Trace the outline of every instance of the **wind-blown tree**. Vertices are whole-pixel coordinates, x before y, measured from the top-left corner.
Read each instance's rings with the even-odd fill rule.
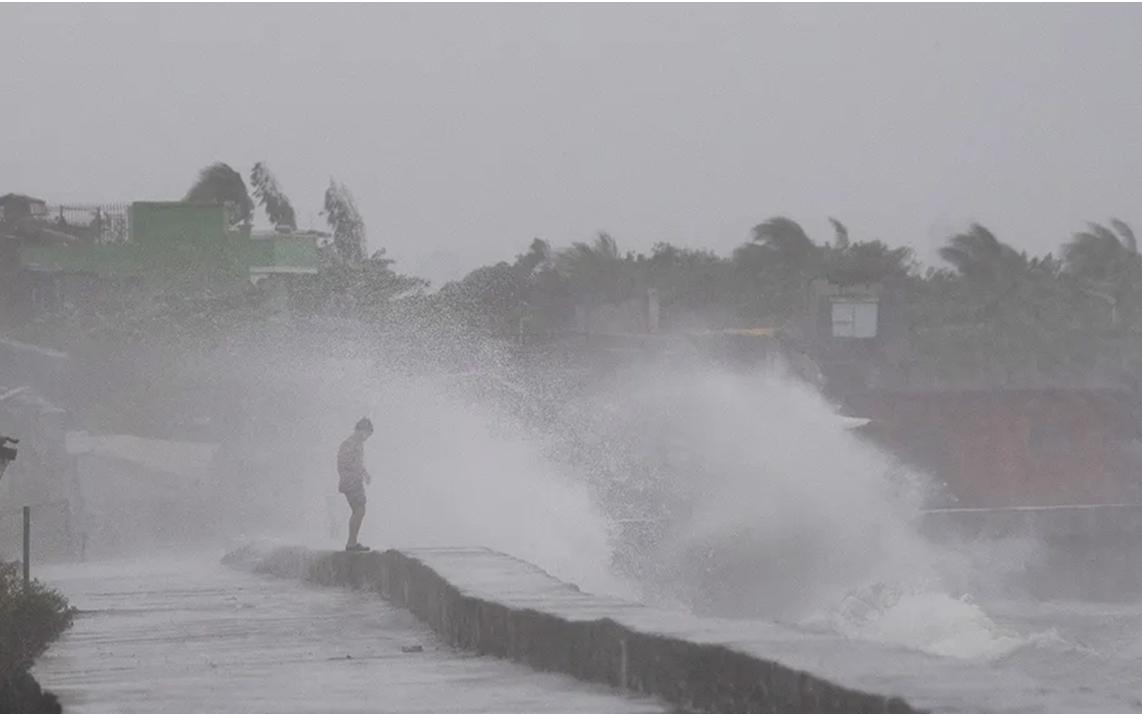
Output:
[[[600,232],[592,243],[576,242],[569,248],[558,253],[555,258],[555,269],[570,282],[579,297],[589,306],[604,303],[618,303],[631,294],[631,285],[624,280],[624,260],[613,237],[605,232]]]
[[[1001,241],[985,227],[975,222],[967,231],[952,236],[946,245],[939,250],[939,255],[953,266],[960,279],[959,286],[961,290],[956,302],[972,308],[973,320],[988,319],[998,312],[1011,307],[1017,295],[1022,278],[1028,270],[1029,264],[1027,257]]]
[[[203,168],[184,199],[186,203],[221,205],[226,207],[229,220],[232,225],[236,223],[248,224],[252,219],[254,206],[241,175],[227,164],[218,162]]]
[[[513,315],[512,329],[530,332],[548,332],[564,328],[573,318],[578,297],[575,285],[560,269],[559,258],[547,241],[537,238],[530,243],[527,251],[517,255],[512,270],[519,287],[520,301],[517,312]]]
[[[362,260],[366,254],[366,241],[365,224],[347,187],[332,178],[324,196],[324,208],[322,212],[333,234],[333,244],[337,255],[342,261],[355,262]]]
[[[1061,280],[1062,264],[1050,254],[1033,258],[1000,241],[987,228],[974,223],[968,231],[952,237],[939,254],[954,266],[961,279],[962,293],[957,300],[963,305],[975,307],[974,320],[992,320],[996,324],[1016,322],[1019,326],[1044,319],[1047,305],[1056,306],[1073,299],[1073,290]]]
[[[429,285],[427,280],[398,273],[391,268],[396,261],[386,256],[386,251],[382,248],[369,257],[352,266],[350,290],[357,305],[372,311],[383,310],[394,300],[421,292]]]
[[[1071,281],[1064,278],[1061,263],[1050,254],[1033,258],[1002,242],[986,228],[975,223],[966,231],[951,237],[939,254],[955,268],[949,276],[938,271],[929,273],[923,287],[930,299],[918,302],[917,313],[928,322],[914,331],[914,340],[930,348],[929,358],[939,365],[953,365],[962,371],[1001,369],[1022,374],[1028,369],[1049,367],[1053,370],[1069,363],[1086,337],[1088,326],[1081,316],[1090,303],[1080,297]],[[942,335],[942,343],[934,344],[925,337],[934,334]]]
[[[762,246],[770,253],[773,261],[788,269],[803,270],[810,268],[820,255],[820,246],[816,245],[798,223],[784,216],[779,216],[768,219],[752,228],[752,241]]]
[[[1111,221],[1112,229],[1097,223],[1090,223],[1087,230],[1076,234],[1064,247],[1064,259],[1067,271],[1079,277],[1093,282],[1104,282],[1117,280],[1124,277],[1124,271],[1138,259],[1138,248],[1136,239],[1130,227],[1122,221],[1115,219]]]
[[[829,220],[834,229],[835,235],[835,247],[841,250],[847,249],[850,243],[848,227],[835,218],[830,217]]]
[[[915,266],[912,250],[907,247],[892,248],[878,240],[853,242],[844,248],[830,248],[826,253],[826,266],[831,278],[840,282],[855,283],[868,283],[881,282],[891,278],[903,278],[912,274]]]
[[[658,290],[662,322],[666,324],[684,320],[689,316],[704,323],[709,321],[724,322],[730,319],[737,286],[730,271],[730,263],[708,250],[697,250],[677,247],[667,243],[657,243],[643,265],[649,283]]]
[[[461,279],[444,284],[438,295],[439,301],[448,312],[458,317],[470,328],[498,334],[507,334],[540,329],[556,329],[562,327],[569,315],[573,302],[566,283],[553,267],[551,248],[547,242],[537,238],[532,241],[527,251],[516,256],[514,263],[503,261],[474,269]]]
[[[519,286],[520,303],[517,318],[513,324],[521,330],[554,330],[563,327],[573,313],[573,294],[569,282],[556,270],[554,254],[549,243],[536,237],[529,246],[527,251],[518,255],[512,266],[513,274]]]
[[[959,280],[952,284],[954,295],[948,296],[950,304],[967,309],[965,317],[968,322],[983,323],[1013,313],[1021,285],[1030,265],[1027,257],[1001,241],[987,228],[977,223],[971,225],[967,231],[952,236],[938,254],[952,265]]]
[[[392,269],[393,261],[383,248],[366,257],[366,228],[351,193],[343,184],[331,179],[324,196],[324,208],[322,212],[332,232],[332,242],[319,247],[320,271],[306,298],[311,310],[376,321],[388,315],[398,300],[422,295],[428,284],[427,280],[398,273]]]
[[[1088,224],[1088,230],[1076,233],[1064,247],[1064,263],[1067,274],[1074,277],[1083,293],[1109,305],[1110,322],[1116,325],[1123,315],[1137,311],[1139,299],[1138,281],[1142,274],[1142,262],[1139,258],[1137,240],[1129,225],[1119,219],[1111,219],[1111,228],[1095,223]]]
[[[275,227],[282,226],[293,230],[297,230],[297,224],[295,211],[290,201],[280,188],[276,179],[264,162],[257,162],[251,172],[250,183],[253,188],[253,197],[261,205],[270,221]]]
[[[344,260],[337,252],[334,244],[319,246],[320,269],[316,277],[305,287],[298,290],[300,304],[309,312],[359,318],[374,321],[384,318],[397,300],[422,294],[428,286],[428,281],[396,272],[392,267],[395,261],[387,256],[384,249],[377,250],[372,256],[351,262]]]
[[[816,244],[797,222],[779,215],[753,227],[751,242],[735,251],[732,262],[737,266],[737,272],[751,274],[755,283],[752,299],[741,301],[754,316],[778,321],[793,317],[802,304],[805,285],[815,277],[827,276],[834,281],[849,283],[865,282],[874,283],[895,277],[904,278],[914,274],[915,264],[911,249],[904,247],[891,248],[880,240],[852,241],[847,226],[834,218],[829,219],[835,234],[834,243]]]
[[[1025,267],[1026,261],[1010,246],[998,240],[992,232],[980,224],[972,224],[967,231],[953,236],[949,239],[948,244],[939,250],[939,255],[954,267],[963,278],[978,287],[985,286],[1003,290],[1013,282],[1016,273]]]
[[[778,324],[795,317],[795,312],[801,304],[806,282],[817,274],[821,267],[822,248],[813,242],[798,223],[784,216],[776,216],[756,225],[751,230],[750,241],[735,250],[732,259],[734,282],[739,284],[734,310],[745,318]]]
[[[458,281],[449,282],[441,288],[440,297],[449,310],[463,319],[465,323],[478,329],[495,333],[507,332],[517,316],[522,298],[520,280],[510,264],[504,261],[495,264],[482,266],[471,271]]]
[[[527,329],[548,331],[562,329],[573,316],[575,295],[572,283],[556,269],[556,258],[547,242],[536,238],[526,253],[517,256],[515,267],[525,284],[524,315],[521,324]]]
[[[538,270],[551,267],[552,251],[549,243],[539,238],[534,238],[526,252],[517,256],[515,263],[516,269],[529,278]]]

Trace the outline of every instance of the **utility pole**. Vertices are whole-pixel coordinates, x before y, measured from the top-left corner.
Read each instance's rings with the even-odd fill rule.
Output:
[[[23,588],[26,595],[30,590],[30,506],[25,505],[22,510],[23,512]]]

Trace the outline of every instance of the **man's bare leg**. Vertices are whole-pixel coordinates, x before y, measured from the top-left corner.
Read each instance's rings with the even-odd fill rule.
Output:
[[[360,505],[352,508],[349,524],[349,535],[347,547],[358,545],[358,540],[359,532],[366,510],[364,505]]]

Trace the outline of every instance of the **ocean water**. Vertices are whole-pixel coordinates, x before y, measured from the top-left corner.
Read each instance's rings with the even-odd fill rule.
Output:
[[[1118,590],[1111,601],[1063,599],[1031,595],[1024,579],[1028,568],[1042,563],[1053,546],[1028,531],[999,538],[971,537],[930,527],[928,509],[943,493],[943,487],[928,475],[910,470],[856,435],[817,392],[780,371],[746,374],[693,366],[641,365],[613,373],[579,394],[578,404],[565,406],[558,446],[547,450],[554,460],[576,467],[578,479],[593,484],[601,509],[616,521],[644,519],[656,526],[635,546],[621,536],[611,541],[615,551],[630,550],[626,561],[644,600],[659,606],[685,608],[704,615],[771,620],[812,633],[824,633],[939,658],[954,678],[966,664],[1009,675],[1012,707],[1049,688],[1072,692],[1078,704],[1059,699],[1056,711],[1135,711],[1142,707],[1142,593]],[[1054,574],[1059,578],[1110,577],[1115,566],[1109,559],[1104,566]],[[1099,558],[1098,548],[1078,557]]]
[[[942,489],[930,476],[909,470],[853,433],[819,394],[780,371],[741,374],[699,365],[642,364],[604,374],[579,375],[520,369],[492,354],[464,374],[427,374],[376,357],[277,361],[272,374],[306,405],[306,413],[281,419],[275,439],[300,438],[324,448],[291,454],[296,479],[290,489],[269,494],[274,511],[291,514],[279,537],[337,547],[343,538],[343,506],[333,488],[332,454],[358,417],[368,413],[378,429],[365,451],[374,479],[362,539],[373,546],[482,545],[523,558],[584,589],[705,615],[774,621],[807,633],[824,633],[947,662],[949,677],[962,676],[964,664],[1010,675],[1010,702],[1019,702],[1034,688],[1063,688],[1082,700],[1081,710],[1062,700],[1055,711],[1134,711],[1142,709],[1142,599],[1123,592],[1115,603],[1029,597],[1016,583],[1025,565],[1042,556],[1044,544],[1031,537],[990,540],[935,539],[923,526],[925,511]]]

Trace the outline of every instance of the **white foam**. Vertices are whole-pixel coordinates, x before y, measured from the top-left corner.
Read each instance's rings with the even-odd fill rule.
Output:
[[[446,391],[434,380],[388,380],[382,375],[371,383],[371,411],[378,436],[368,442],[367,463],[376,477],[364,534],[382,544],[396,543],[413,546],[481,545],[527,560],[561,579],[591,591],[619,595],[631,594],[611,573],[610,527],[585,484],[576,482],[545,457],[540,447],[506,416]]]
[[[528,429],[500,411],[458,392],[448,377],[418,377],[398,359],[379,353],[362,357],[366,344],[351,338],[344,344],[325,344],[321,357],[309,350],[263,349],[254,354],[239,351],[239,378],[257,388],[250,391],[265,402],[256,406],[258,423],[248,425],[237,464],[269,477],[258,479],[239,499],[244,508],[253,509],[242,521],[250,534],[314,546],[339,547],[345,543],[349,510],[343,496],[337,493],[336,450],[361,416],[369,415],[376,429],[365,448],[366,464],[374,480],[368,488],[368,509],[360,538],[373,548],[432,546],[484,546],[527,560],[559,578],[598,593],[631,597],[633,589],[611,573],[611,545],[608,524],[587,486],[569,477],[527,437]]]
[[[600,386],[597,399],[566,405],[562,441],[538,437],[533,426],[483,402],[457,393],[448,378],[415,378],[362,360],[278,365],[273,379],[294,381],[308,398],[309,415],[294,418],[283,429],[310,446],[290,451],[291,484],[274,506],[293,515],[291,538],[343,540],[346,505],[335,492],[334,453],[359,415],[370,414],[377,431],[366,447],[366,462],[374,477],[362,539],[374,547],[481,545],[525,559],[586,590],[629,598],[638,592],[613,574],[611,528],[598,499],[616,486],[673,504],[675,526],[648,555],[671,580],[650,585],[662,599],[699,588],[730,594],[727,602],[754,615],[795,622],[824,621],[842,635],[966,659],[995,659],[1028,642],[996,625],[978,605],[961,595],[963,561],[922,538],[914,526],[932,485],[920,474],[909,472],[853,434],[817,392],[776,372],[742,375],[701,368],[635,368]],[[892,583],[858,608],[851,594],[868,592],[869,583]],[[549,448],[557,442],[567,447],[558,462]]]
[[[1003,657],[1033,641],[1001,627],[968,596],[956,597],[928,586],[911,589],[898,587],[880,588],[853,596],[828,616],[834,630],[847,637],[904,647],[937,655],[967,660],[992,660]]]
[[[668,465],[651,471],[652,491],[671,494],[677,507],[675,526],[658,552],[667,574],[691,593],[704,593],[707,613],[767,618],[828,627],[841,635],[961,659],[994,661],[1036,640],[1004,629],[962,591],[972,581],[968,574],[989,551],[952,550],[930,542],[917,530],[921,512],[936,487],[925,475],[910,471],[851,432],[819,393],[777,371],[742,375],[704,368],[639,368],[628,371],[606,390],[606,409],[596,410],[601,422],[593,426],[644,457],[659,448]]]
[[[660,554],[676,575],[702,590],[735,589],[741,613],[795,619],[836,601],[843,593],[866,582],[895,578],[925,565],[929,559],[928,546],[912,528],[920,508],[923,483],[907,479],[891,460],[863,443],[838,420],[836,412],[815,392],[776,373],[739,375],[705,369],[648,369],[626,373],[610,394],[620,413],[607,425],[613,438],[646,455],[662,449],[669,464],[653,471],[653,488],[675,502],[677,516]]]

